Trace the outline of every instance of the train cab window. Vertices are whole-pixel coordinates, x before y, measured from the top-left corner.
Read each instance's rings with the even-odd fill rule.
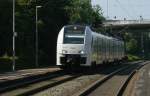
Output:
[[[64,33],[64,43],[67,44],[84,44],[85,32],[85,26],[67,26],[66,28],[65,26]]]

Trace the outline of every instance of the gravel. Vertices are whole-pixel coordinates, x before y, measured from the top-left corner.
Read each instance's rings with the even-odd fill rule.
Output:
[[[83,89],[83,88],[88,86],[88,85],[92,83],[101,77],[103,75],[97,74],[93,74],[95,75],[88,75],[82,76],[73,80],[62,84],[54,87],[52,88],[50,88],[44,91],[38,93],[33,96],[70,96],[78,92]]]

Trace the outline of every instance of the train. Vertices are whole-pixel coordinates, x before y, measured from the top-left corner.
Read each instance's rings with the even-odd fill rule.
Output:
[[[85,25],[65,25],[60,31],[58,35],[57,42],[56,62],[59,67],[61,68],[81,66],[95,66],[101,64],[105,64],[111,62],[118,62],[124,59],[125,57],[125,44],[123,40],[116,38],[112,36],[107,36],[97,32],[92,31],[90,27]]]

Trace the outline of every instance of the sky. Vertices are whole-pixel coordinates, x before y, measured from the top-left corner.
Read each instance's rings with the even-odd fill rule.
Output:
[[[142,17],[142,18],[147,20],[148,18],[150,21],[150,0],[90,0],[92,1],[92,5],[96,5],[96,4],[100,5],[101,9],[102,7],[104,17],[107,17],[107,19],[116,19],[114,18],[115,16],[117,20],[123,20],[125,18],[128,20],[139,20],[141,15]],[[108,4],[108,8],[107,6]]]

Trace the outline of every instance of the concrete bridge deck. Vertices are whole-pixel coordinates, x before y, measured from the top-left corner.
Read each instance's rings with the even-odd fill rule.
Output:
[[[126,27],[126,26],[130,28],[138,28],[142,29],[146,28],[150,28],[150,20],[105,20],[107,21],[103,22],[103,26],[106,27],[119,28]]]

